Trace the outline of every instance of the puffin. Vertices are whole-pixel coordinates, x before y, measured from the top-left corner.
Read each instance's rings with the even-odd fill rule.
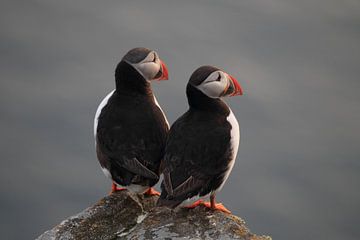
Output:
[[[159,57],[158,52],[145,48],[135,48],[128,51],[115,68],[115,89],[108,94],[101,102],[97,109],[94,120],[94,132],[96,152],[99,163],[105,175],[112,180],[112,186],[110,194],[114,192],[126,189],[135,193],[144,193],[150,195],[160,195],[157,191],[152,188],[159,180],[159,169],[164,153],[167,135],[169,130],[169,124],[165,115],[158,103],[151,88],[151,81],[168,80],[168,70],[166,65]]]
[[[188,111],[186,112],[174,122],[170,129],[165,149],[165,153],[162,164],[162,168],[163,180],[161,184],[161,195],[158,200],[157,206],[163,206],[171,208],[182,206],[189,208],[193,208],[199,205],[204,205],[209,208],[229,213],[231,212],[220,203],[216,203],[215,196],[221,189],[226,181],[234,165],[238,149],[240,138],[240,131],[238,121],[230,108],[221,98],[226,97],[236,96],[244,94],[238,81],[233,76],[214,66],[202,66],[195,70],[191,76],[186,88],[186,91],[189,107]],[[209,196],[210,202],[205,201]]]

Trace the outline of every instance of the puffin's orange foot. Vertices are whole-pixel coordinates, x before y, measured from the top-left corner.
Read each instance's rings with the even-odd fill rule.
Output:
[[[144,194],[144,195],[151,196],[160,196],[161,195],[160,192],[157,191],[153,188],[149,188]]]
[[[188,206],[184,206],[184,208],[192,209],[200,205],[203,205],[204,203],[205,202],[201,199],[194,202],[194,203]]]
[[[232,212],[226,208],[222,203],[217,203],[212,206],[210,202],[204,202],[203,205],[213,210],[218,210],[229,214]]]
[[[115,184],[113,182],[111,190],[109,194],[110,195],[115,192],[126,190],[126,188],[119,187]]]

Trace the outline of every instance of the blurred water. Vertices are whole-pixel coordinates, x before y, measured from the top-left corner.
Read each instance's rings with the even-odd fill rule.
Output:
[[[157,97],[171,123],[186,110],[185,85],[192,71],[200,65],[210,64],[220,67],[238,78],[245,92],[244,96],[226,100],[239,120],[242,133],[240,149],[235,167],[219,198],[235,214],[242,216],[254,232],[272,235],[274,239],[360,239],[360,231],[356,223],[360,213],[359,110],[360,14],[360,2],[352,0],[338,1],[332,0],[298,1],[268,0],[232,1],[93,1],[9,1],[3,0],[0,9],[0,130],[2,134],[0,140],[2,163],[0,170],[0,229],[3,239],[32,239],[65,218],[80,211],[109,192],[110,184],[99,168],[95,155],[92,131],[92,120],[98,103],[114,86],[113,75],[115,65],[126,51],[133,47],[142,46],[157,50],[169,67],[171,81],[153,84]]]

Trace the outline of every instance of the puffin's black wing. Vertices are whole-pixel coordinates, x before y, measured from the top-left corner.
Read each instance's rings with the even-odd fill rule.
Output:
[[[141,176],[153,179],[158,179],[159,177],[158,175],[149,169],[140,162],[135,158],[130,159],[124,158],[123,159],[122,164],[121,166],[132,172],[137,174]]]
[[[203,185],[204,181],[200,179],[196,179],[195,177],[191,176],[188,178],[174,189],[173,188],[170,173],[168,172],[164,174],[164,186],[167,192],[168,196],[172,198],[184,195],[197,189]]]
[[[173,124],[169,133],[164,160],[164,180],[162,186],[163,193],[160,198],[175,201],[179,203],[188,198],[198,195],[203,196],[218,188],[222,182],[232,156],[230,145],[230,135],[231,127],[224,117],[220,116],[216,118],[207,116],[206,113],[196,114],[198,113],[187,112]]]
[[[97,132],[97,143],[101,152],[107,159],[107,166],[114,180],[118,183],[125,186],[130,184],[135,175],[145,178],[150,178],[158,182],[159,166],[163,156],[168,127],[165,119],[160,109],[152,101],[148,101],[132,99],[130,100],[123,96],[117,96],[111,98],[100,114]]]

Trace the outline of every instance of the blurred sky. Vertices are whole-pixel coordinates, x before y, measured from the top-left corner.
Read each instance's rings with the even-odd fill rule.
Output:
[[[2,0],[0,4],[0,143],[1,157],[0,180],[0,230],[2,239],[33,239],[65,218],[78,212],[95,202],[110,191],[110,181],[103,175],[95,156],[93,133],[93,116],[100,101],[114,86],[114,69],[117,63],[130,48],[141,46],[156,50],[169,67],[170,81],[153,84],[157,98],[171,123],[187,109],[185,86],[193,70],[202,65],[209,64],[217,66],[237,77],[245,92],[244,96],[226,99],[240,122],[242,137],[236,164],[228,181],[218,198],[234,213],[244,218],[253,232],[272,235],[274,239],[340,239],[353,240],[360,239],[358,219],[360,214],[360,93],[360,2],[356,0],[323,0],[287,1],[283,0],[161,1],[80,1],[30,0],[26,1]]]

